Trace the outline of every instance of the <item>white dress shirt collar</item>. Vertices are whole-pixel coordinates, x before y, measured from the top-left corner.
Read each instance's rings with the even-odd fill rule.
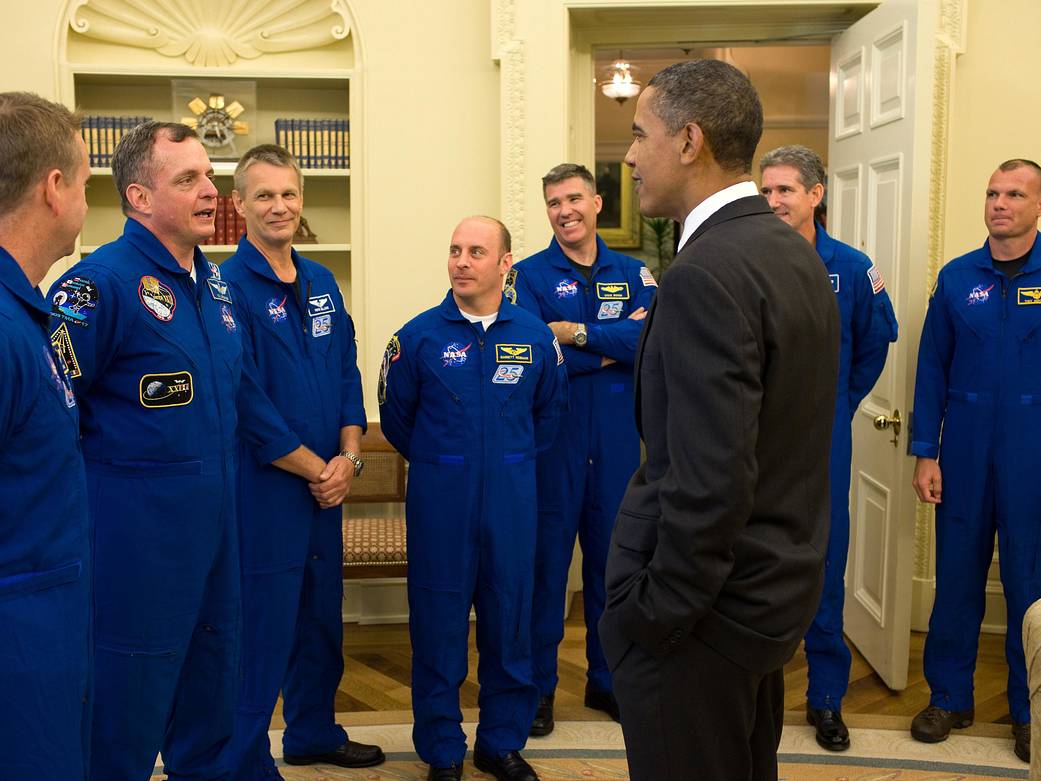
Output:
[[[693,234],[710,216],[728,204],[742,198],[760,194],[753,181],[744,181],[730,186],[711,195],[700,203],[689,213],[684,222],[681,237],[678,245],[681,250]]]

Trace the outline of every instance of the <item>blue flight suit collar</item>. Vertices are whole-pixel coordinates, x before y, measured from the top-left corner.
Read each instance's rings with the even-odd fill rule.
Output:
[[[1021,274],[1026,274],[1041,270],[1041,241],[1037,240],[1041,233],[1035,232],[1035,239],[1027,262],[1019,272]],[[994,271],[994,260],[990,250],[989,239],[987,239],[982,246],[980,251],[975,254],[974,261],[974,265],[983,269]]]
[[[464,317],[455,301],[451,289],[449,289],[444,300],[437,308],[440,315],[446,320],[456,322],[470,322]],[[496,322],[513,320],[513,309],[504,295],[501,299]]]
[[[4,247],[0,247],[0,281],[15,297],[23,302],[31,316],[46,328],[50,313],[50,308],[40,289],[32,286],[21,267]]]
[[[243,261],[247,268],[258,275],[278,284],[293,284],[286,283],[278,277],[270,263],[257,247],[250,242],[244,235],[239,241],[236,253]],[[295,248],[291,248],[291,257],[296,270],[298,279],[307,282],[313,279],[310,269],[300,262],[301,259]],[[304,290],[307,286],[302,286]]]
[[[839,243],[836,239],[832,238],[818,222],[815,222],[815,250],[827,267],[835,257],[836,249]]]
[[[547,248],[548,258],[553,266],[563,271],[574,273],[575,269],[573,263],[566,255],[554,235]],[[597,251],[594,263],[594,275],[604,269],[619,265],[614,256],[614,252],[610,250],[600,236],[596,235],[596,243]],[[585,284],[585,278],[583,277],[577,281]]]
[[[151,261],[165,271],[171,274],[187,276],[191,273],[179,263],[157,237],[145,226],[133,218],[128,217],[124,227],[123,237]],[[200,248],[197,245],[194,249],[194,264],[196,271],[196,278],[200,283],[212,276],[219,276],[214,273]]]

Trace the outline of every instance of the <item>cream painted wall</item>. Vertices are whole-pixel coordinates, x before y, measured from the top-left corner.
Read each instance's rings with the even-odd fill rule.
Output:
[[[999,162],[1015,157],[1025,157],[1041,161],[1041,82],[1037,62],[1037,33],[1041,28],[1041,3],[1036,0],[969,0],[966,50],[955,63],[953,108],[951,122],[945,241],[945,258],[952,258],[981,245],[986,235],[983,223],[983,201],[987,181]]]

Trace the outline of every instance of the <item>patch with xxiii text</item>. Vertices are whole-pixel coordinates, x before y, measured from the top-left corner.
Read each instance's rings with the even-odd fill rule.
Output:
[[[150,409],[174,407],[188,405],[194,399],[193,379],[191,374],[185,370],[180,372],[147,374],[141,377],[139,381],[139,399],[142,406]]]

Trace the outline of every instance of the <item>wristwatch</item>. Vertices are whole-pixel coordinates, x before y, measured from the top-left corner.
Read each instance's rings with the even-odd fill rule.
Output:
[[[343,450],[338,454],[350,461],[354,467],[354,477],[360,476],[364,468],[364,462],[359,455],[349,450]]]
[[[585,324],[583,323],[579,323],[573,335],[573,343],[578,347],[585,347],[588,341],[588,336]]]

